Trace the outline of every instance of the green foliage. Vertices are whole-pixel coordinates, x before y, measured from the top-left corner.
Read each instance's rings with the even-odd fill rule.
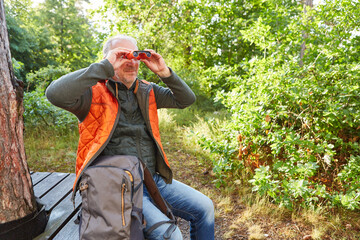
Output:
[[[51,65],[56,66],[60,65],[75,70],[86,67],[95,61],[97,52],[99,51],[100,44],[96,42],[95,37],[96,32],[90,25],[88,19],[84,16],[81,8],[82,0],[60,1],[47,0],[41,5],[34,7],[29,0],[6,0],[6,14],[11,53],[16,60],[25,64],[22,72],[20,72],[20,78],[25,82],[25,86],[29,88],[27,83],[26,74],[30,73]]]
[[[35,71],[48,64],[54,64],[53,54],[50,52],[53,45],[50,39],[50,35],[47,29],[40,24],[36,24],[35,21],[37,19],[38,15],[36,11],[29,6],[31,6],[30,1],[26,0],[17,1],[11,0],[6,0],[5,4],[7,27],[9,38],[12,57],[24,64],[23,70],[19,73],[18,78],[22,80],[26,83],[26,74],[31,71]]]
[[[69,129],[69,128],[73,129],[76,124],[77,120],[75,116],[69,112],[56,107],[49,102],[44,95],[44,91],[39,88],[31,92],[25,92],[24,99],[24,109],[25,107],[24,115],[24,119],[25,127],[28,128],[40,127],[43,126],[60,130]]]
[[[360,189],[360,183],[358,180],[360,173],[360,156],[355,156],[351,155],[349,161],[343,167],[342,171],[338,174],[339,180],[340,180],[345,183],[348,183],[345,187],[350,190],[353,191]]]
[[[236,151],[237,153],[236,146],[237,144],[232,141],[232,139],[236,138],[233,131],[229,131],[223,128],[222,124],[215,118],[211,118],[206,121],[207,127],[208,136],[206,136],[201,132],[196,132],[198,139],[198,143],[204,150],[208,150],[212,156],[211,160],[214,167],[213,171],[217,177],[216,186],[219,187],[223,184],[225,184],[224,179],[227,175],[232,173],[241,168],[241,166],[238,161],[234,161],[234,155]]]
[[[49,65],[49,66],[42,68],[35,72],[28,73],[26,77],[28,84],[27,89],[28,91],[31,86],[35,86],[40,89],[46,89],[47,87],[52,81],[57,79],[66,74],[71,72],[70,68],[64,67],[65,66],[60,66],[56,67],[56,66]]]
[[[203,71],[200,80],[200,86],[203,92],[207,93],[213,98],[216,96],[217,92],[227,92],[234,88],[237,84],[240,79],[239,75],[238,77],[240,67],[237,65],[233,66],[224,65],[218,66],[210,67]]]
[[[217,81],[221,87],[215,87],[213,92],[232,114],[231,120],[227,124],[227,130],[239,133],[238,142],[234,137],[229,144],[239,143],[239,158],[245,167],[254,172],[251,182],[254,191],[271,197],[275,202],[290,208],[300,205],[306,207],[325,204],[334,206],[338,205],[350,209],[359,209],[359,174],[360,135],[359,131],[360,121],[360,86],[359,82],[360,68],[358,64],[360,39],[355,33],[358,29],[359,18],[348,16],[359,16],[359,8],[354,9],[348,1],[327,1],[313,10],[307,9],[306,13],[302,13],[299,6],[292,4],[288,10],[271,2],[263,3],[267,8],[260,16],[248,21],[248,28],[241,31],[242,37],[256,48],[255,55],[248,61],[241,62],[241,75],[233,74],[225,68],[219,68],[215,76],[222,76],[223,81]],[[214,150],[223,145],[221,141],[213,141],[210,145]],[[305,41],[306,51],[304,57],[300,59],[301,44]],[[224,79],[236,79],[237,84],[225,85]],[[221,167],[223,173],[228,171],[220,164],[214,163],[215,167]],[[239,161],[233,157],[231,163]],[[227,149],[222,155],[227,157]],[[208,138],[202,142],[208,143]],[[230,86],[230,91],[225,86]]]
[[[24,64],[22,62],[18,61],[14,58],[12,58],[12,63],[14,71],[15,76],[19,79],[21,79],[21,74],[23,70],[24,66]]]
[[[81,4],[84,0],[45,0],[44,4],[38,9],[39,15],[39,23],[49,30],[52,37],[52,41],[55,45],[52,49],[52,53],[55,57],[55,61],[74,70],[86,67],[95,61],[97,51],[99,51],[99,44],[96,43],[95,38],[96,33],[89,23],[88,19],[83,14],[81,10]]]

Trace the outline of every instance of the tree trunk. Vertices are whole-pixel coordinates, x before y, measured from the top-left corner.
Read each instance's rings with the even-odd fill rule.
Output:
[[[305,54],[306,46],[306,40],[308,37],[308,33],[304,31],[303,32],[303,36],[304,41],[301,46],[300,57],[299,65],[302,67],[303,65],[303,59]],[[313,0],[303,0],[302,2],[304,11],[304,15],[306,16],[307,10],[308,7],[313,8]],[[311,20],[310,18],[309,21]]]
[[[32,186],[32,183],[26,160],[23,138],[23,131],[24,127],[22,114],[24,110],[22,101],[23,95],[23,89],[22,82],[17,80],[14,75],[12,65],[6,24],[4,10],[4,1],[0,0],[0,223],[4,223],[19,219],[38,210]]]

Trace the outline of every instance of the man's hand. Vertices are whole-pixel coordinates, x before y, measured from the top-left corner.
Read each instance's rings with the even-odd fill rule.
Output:
[[[150,51],[151,53],[151,57],[149,58],[144,59],[140,59],[140,61],[144,62],[149,69],[153,72],[159,76],[163,78],[171,76],[171,73],[164,60],[161,55],[157,53],[153,50],[149,49],[145,49],[146,51]]]
[[[116,80],[117,77],[116,74],[123,63],[121,63],[125,60],[123,59],[125,55],[131,52],[133,50],[129,49],[120,47],[116,48],[115,48],[110,51],[109,52],[105,58],[111,63],[114,69],[115,74],[116,75],[112,77]]]

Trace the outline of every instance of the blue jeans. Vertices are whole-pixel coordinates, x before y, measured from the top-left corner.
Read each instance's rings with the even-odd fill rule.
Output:
[[[212,202],[209,198],[198,191],[178,181],[174,180],[173,179],[172,184],[166,184],[162,178],[156,173],[153,178],[158,187],[160,192],[163,197],[171,206],[174,215],[182,218],[190,222],[190,235],[192,240],[210,240],[214,239],[214,207]],[[145,187],[144,186],[143,208],[143,212],[146,222],[145,232],[153,225],[157,223],[157,222],[169,220],[152,202]],[[171,224],[164,224],[157,228],[148,236],[145,233],[145,237],[152,240],[163,239],[163,235],[170,225]],[[172,234],[171,239],[173,240],[182,239],[181,233],[178,227]]]

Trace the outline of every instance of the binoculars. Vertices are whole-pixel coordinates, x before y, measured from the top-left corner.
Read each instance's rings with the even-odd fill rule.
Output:
[[[151,57],[151,52],[147,51],[137,50],[139,51],[132,51],[132,52],[125,55],[125,58],[128,59],[138,59],[136,60],[145,59]]]

